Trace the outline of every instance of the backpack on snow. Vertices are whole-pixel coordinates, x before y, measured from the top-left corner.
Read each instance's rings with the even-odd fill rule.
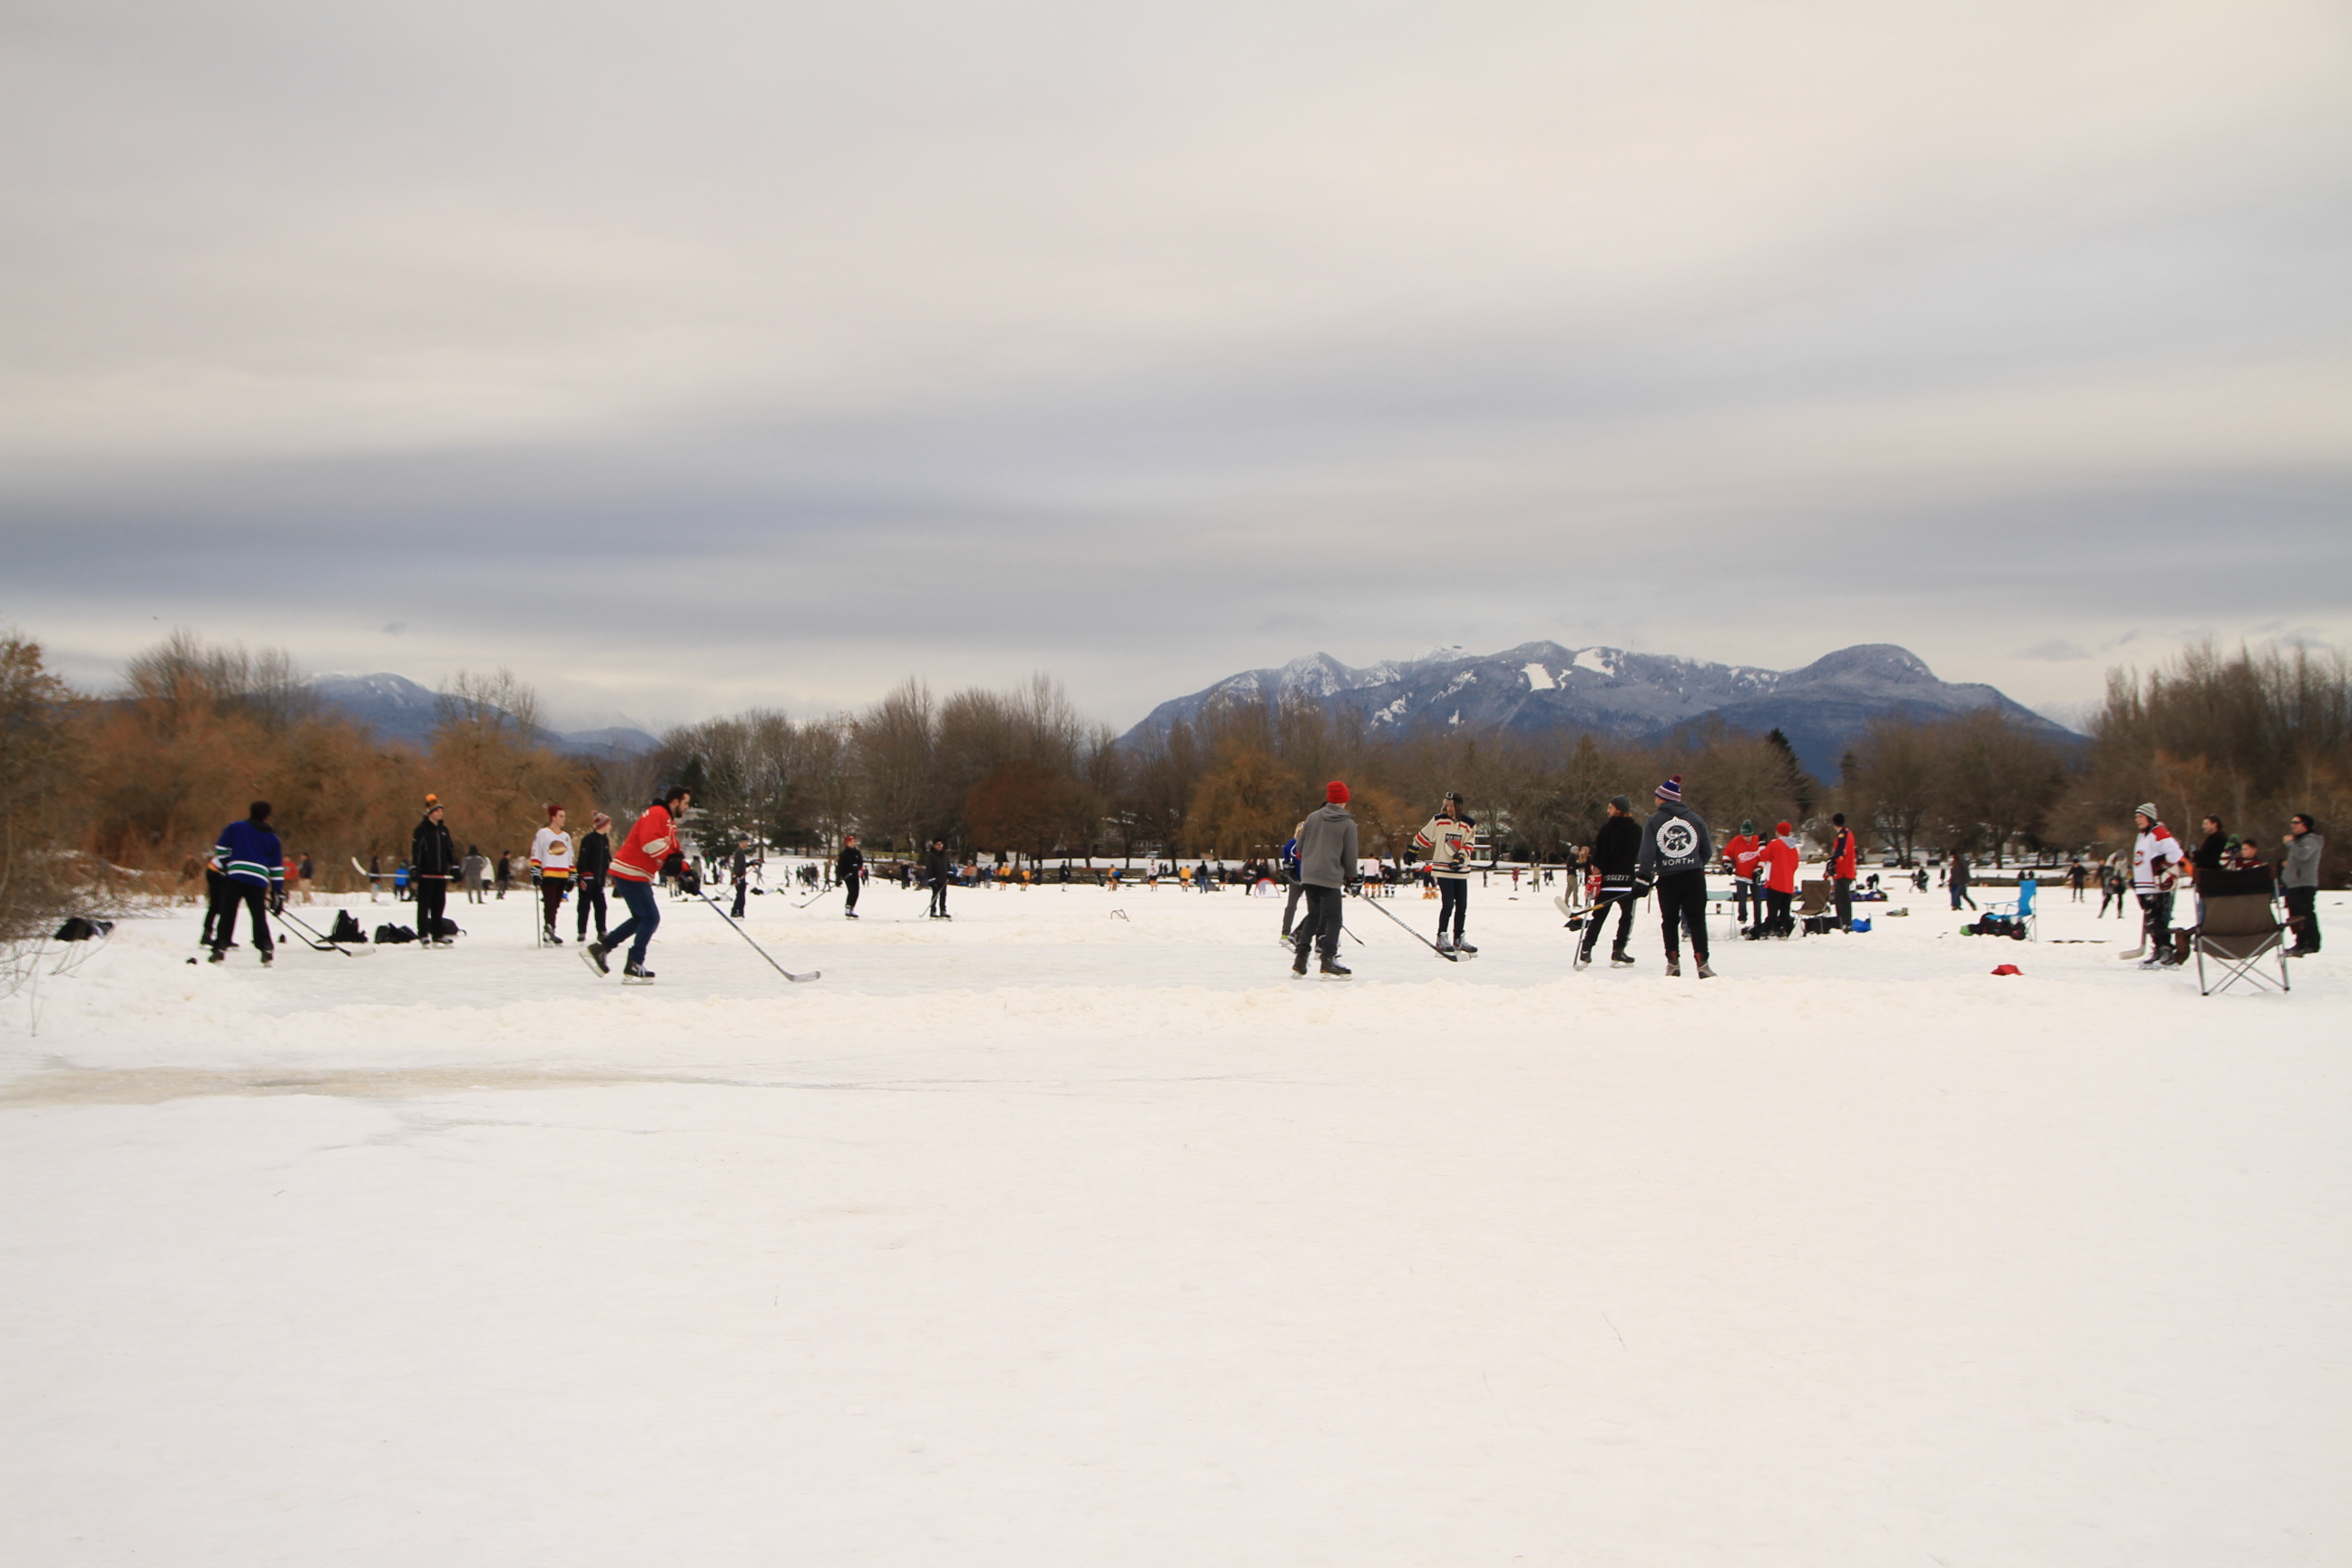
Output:
[[[379,925],[373,935],[373,942],[380,945],[396,944],[412,942],[417,940],[415,932],[406,926],[387,923]]]
[[[461,930],[452,919],[444,916],[436,917],[433,923],[432,936],[436,940],[448,941],[461,933]]]
[[[365,942],[368,939],[349,909],[339,910],[327,940],[335,942]]]

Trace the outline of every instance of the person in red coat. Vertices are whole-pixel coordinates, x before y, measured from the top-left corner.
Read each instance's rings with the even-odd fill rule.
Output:
[[[1844,814],[1839,813],[1832,816],[1832,836],[1829,852],[1830,873],[1834,891],[1836,917],[1841,930],[1852,931],[1853,887],[1857,875],[1857,845],[1855,837],[1847,827]]]
[[[667,862],[681,854],[676,824],[690,805],[690,791],[674,785],[637,818],[623,844],[614,852],[609,870],[614,889],[628,910],[630,918],[611,931],[605,938],[583,949],[584,957],[601,973],[609,972],[606,956],[625,940],[633,942],[623,973],[626,978],[650,982],[654,974],[643,966],[649,942],[660,921],[659,907],[651,887]]]
[[[1786,936],[1793,933],[1792,899],[1795,892],[1801,857],[1791,838],[1792,825],[1784,820],[1777,825],[1775,837],[1759,850],[1757,863],[1759,875],[1766,881],[1763,895],[1769,906],[1769,920],[1759,922],[1759,931],[1769,929],[1775,934]]]
[[[1738,923],[1743,927],[1749,923],[1748,908],[1753,892],[1756,862],[1762,845],[1756,836],[1752,821],[1743,819],[1739,833],[1724,843],[1722,853],[1733,875],[1736,913]],[[1758,919],[1761,916],[1761,899],[1757,900]]]

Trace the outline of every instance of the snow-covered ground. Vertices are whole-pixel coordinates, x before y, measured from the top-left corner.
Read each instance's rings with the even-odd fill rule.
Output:
[[[863,922],[754,900],[751,928],[817,984],[788,987],[708,909],[668,903],[650,988],[625,988],[530,942],[527,903],[460,906],[461,946],[192,967],[194,912],[127,922],[77,976],[45,983],[37,1037],[20,996],[0,1020],[1,1560],[13,1563],[1869,1564],[2333,1564],[2352,1561],[2351,982],[2343,954],[2300,962],[2293,996],[2220,995],[2116,962],[2128,927],[2053,899],[2038,944],[1959,937],[1938,892],[1865,935],[1717,945],[1718,980],[1666,982],[1645,913],[1633,973],[1569,973],[1567,936],[1542,896],[1474,891],[1475,963],[1451,967],[1354,904],[1351,984],[1289,980],[1270,900],[1142,889],[958,892],[952,925],[921,921],[922,895],[873,888]],[[1425,928],[1436,907],[1411,892],[1384,906]],[[2323,916],[2352,943],[2352,900],[2327,898]]]

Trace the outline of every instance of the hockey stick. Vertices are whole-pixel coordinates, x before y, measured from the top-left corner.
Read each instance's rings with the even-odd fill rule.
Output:
[[[792,905],[795,910],[805,909],[839,889],[840,884],[836,884],[824,888],[808,899]]]
[[[359,955],[343,947],[300,919],[281,908],[276,913],[276,918],[282,923],[291,923],[308,935],[300,940],[315,951],[334,951],[347,957]]]
[[[799,983],[816,980],[821,977],[821,971],[796,973],[786,970],[779,963],[713,900],[697,889],[695,897],[707,905],[759,952],[765,961],[789,982]]]
[[[1644,894],[1640,890],[1629,889],[1623,893],[1598,900],[1581,911],[1570,912],[1566,924],[1567,929],[1580,931],[1585,924],[1595,920],[1605,920],[1607,910],[1617,905],[1637,902]],[[1559,907],[1564,901],[1560,899],[1554,899],[1555,906]]]
[[[1440,948],[1376,901],[1358,894],[1360,900],[1391,920],[1414,940],[1447,962],[1459,963],[1458,955]]]

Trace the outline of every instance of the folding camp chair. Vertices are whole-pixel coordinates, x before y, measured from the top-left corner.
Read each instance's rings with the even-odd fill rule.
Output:
[[[1986,905],[1980,912],[1980,918],[2004,918],[2014,921],[2023,927],[2030,938],[2038,941],[2038,920],[2035,912],[2039,883],[2029,875],[2019,883],[2017,898],[2010,902]]]
[[[2212,995],[2242,979],[2284,993],[2290,990],[2284,937],[2286,926],[2275,917],[2272,899],[2263,894],[2207,896],[2194,941],[2200,994]],[[2273,984],[2259,966],[2275,955],[2280,977]],[[2205,961],[2214,959],[2218,977],[2209,983]]]

